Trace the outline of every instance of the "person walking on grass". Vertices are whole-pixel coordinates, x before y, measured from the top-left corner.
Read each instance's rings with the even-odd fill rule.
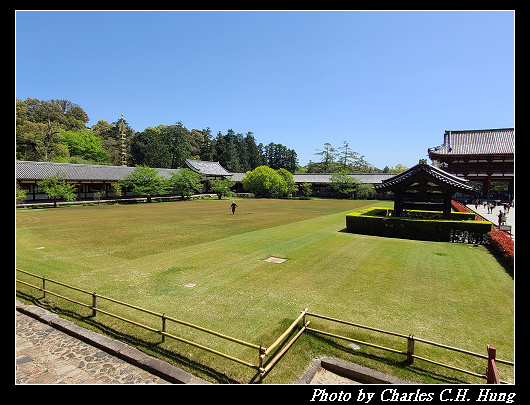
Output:
[[[235,210],[237,206],[238,207],[236,203],[235,202],[234,200],[231,205],[232,214],[235,214]]]

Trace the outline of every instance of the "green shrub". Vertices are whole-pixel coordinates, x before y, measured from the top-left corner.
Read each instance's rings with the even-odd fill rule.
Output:
[[[407,210],[411,217],[395,217],[389,216],[394,210],[384,208],[374,207],[346,215],[346,227],[349,232],[379,236],[423,240],[469,243],[484,243],[485,236],[492,228],[492,224],[487,221],[463,220],[424,219],[420,217],[427,217],[433,213],[439,214],[435,211]],[[455,218],[462,218],[458,214]],[[451,213],[455,215],[460,213]]]

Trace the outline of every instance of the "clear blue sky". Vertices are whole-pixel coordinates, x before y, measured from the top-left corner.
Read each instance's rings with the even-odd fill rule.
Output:
[[[215,136],[217,131],[254,132],[257,141],[281,143],[296,150],[301,164],[318,159],[313,153],[327,141],[337,148],[345,140],[368,161],[380,168],[400,163],[410,167],[426,156],[427,148],[442,144],[444,130],[514,127],[514,12],[379,12],[375,11],[303,12],[190,12],[36,12],[18,11],[16,15],[16,98],[67,99],[80,105],[89,114],[91,126],[101,119],[113,122],[123,113],[126,120],[137,131],[161,124],[172,124],[179,120],[189,129],[210,127]]]

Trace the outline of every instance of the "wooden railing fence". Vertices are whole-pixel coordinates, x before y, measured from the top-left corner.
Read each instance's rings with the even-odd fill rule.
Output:
[[[499,359],[495,358],[496,349],[488,345],[488,355],[484,355],[426,340],[409,335],[391,332],[309,312],[306,307],[300,314],[282,334],[268,347],[244,341],[194,324],[134,305],[76,287],[22,270],[16,268],[16,271],[41,280],[41,286],[32,284],[17,277],[16,282],[36,289],[42,292],[44,298],[49,294],[92,310],[92,317],[96,317],[98,312],[161,335],[163,342],[167,337],[215,354],[258,371],[260,381],[304,332],[308,331],[395,353],[405,355],[410,365],[416,359],[481,378],[487,379],[487,383],[506,383],[499,380],[496,363],[514,366],[514,362]],[[407,339],[407,350],[391,348],[309,327],[310,322],[305,318],[309,316],[401,338]],[[167,332],[167,321],[201,331],[231,342],[257,350],[258,359],[257,363],[253,363],[185,338]],[[416,355],[415,350],[416,341],[488,360],[486,373],[483,374],[459,368]],[[155,328],[135,321],[101,308],[101,299],[160,318],[160,328]],[[49,284],[55,284],[88,295],[90,303],[82,302],[50,290]],[[291,334],[296,327],[300,328],[268,361],[264,360]],[[297,324],[302,320],[301,326]]]
[[[499,359],[495,359],[495,349],[487,344],[487,355],[477,353],[446,345],[419,338],[412,335],[407,335],[383,330],[317,314],[307,312],[305,316],[310,316],[355,327],[401,338],[406,339],[407,343],[407,350],[401,350],[378,345],[368,342],[359,340],[313,328],[306,327],[306,330],[313,332],[356,343],[391,352],[405,355],[410,365],[416,359],[477,377],[486,379],[488,383],[502,383],[506,384],[507,382],[498,380],[499,378],[495,363],[499,363],[514,366],[514,362]],[[460,368],[437,361],[416,355],[415,350],[416,342],[422,343],[439,347],[444,349],[461,353],[488,360],[488,364],[486,369],[486,373],[480,373]]]

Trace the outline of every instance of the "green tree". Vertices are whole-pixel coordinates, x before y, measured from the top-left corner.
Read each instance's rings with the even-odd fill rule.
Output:
[[[283,185],[282,183],[282,191],[280,196],[283,197],[291,197],[298,189],[298,187],[294,181],[294,178],[291,172],[290,172],[284,168],[281,168],[276,171],[282,178],[285,184]]]
[[[137,195],[147,197],[147,201],[149,204],[152,200],[152,196],[164,194],[167,192],[166,182],[165,179],[158,175],[158,171],[156,169],[145,166],[136,166],[134,171],[126,176],[120,183]]]
[[[160,125],[156,127],[148,127],[143,131],[135,134],[130,141],[130,155],[128,160],[132,164],[136,165],[163,168],[170,168],[172,157],[168,145],[169,137],[165,128],[166,126]]]
[[[110,194],[115,198],[120,198],[122,195],[122,187],[119,182],[112,182],[110,186]]]
[[[57,172],[55,176],[51,176],[43,180],[38,183],[38,187],[43,190],[49,199],[53,199],[54,207],[57,207],[57,198],[62,198],[66,201],[75,201],[76,198],[74,193],[75,185],[66,183],[65,177],[63,173]]]
[[[163,134],[168,133],[169,141],[169,148],[171,155],[171,163],[170,168],[178,168],[183,164],[184,160],[191,157],[192,137],[191,132],[183,125],[181,121],[179,121],[174,125],[169,126],[164,129]]]
[[[125,125],[126,141],[126,147],[130,148],[130,144],[135,132],[129,125],[125,119],[120,118],[115,122],[109,123],[104,120],[100,120],[91,127],[92,133],[99,138],[100,138],[102,147],[109,153],[110,157],[108,158],[108,162],[113,165],[121,165],[122,151],[122,146],[121,135],[119,131],[119,126],[123,119]],[[127,155],[129,155],[131,151],[127,151]]]
[[[349,197],[356,189],[359,183],[355,178],[348,176],[346,172],[338,172],[340,173],[335,173],[331,175],[329,188],[339,193],[343,197]]]
[[[101,163],[105,162],[110,158],[110,154],[103,147],[101,143],[101,139],[94,135],[88,131],[77,132],[61,130],[59,134],[62,138],[62,142],[68,149],[70,156],[79,156],[86,160],[93,161],[97,163]]]
[[[372,199],[376,196],[376,192],[372,184],[358,184],[356,188],[355,193],[356,199]]]
[[[358,158],[358,153],[354,151],[349,147],[349,143],[347,141],[343,141],[343,146],[338,148],[339,151],[338,156],[342,167],[341,171],[347,171],[352,172],[352,166]]]
[[[200,147],[200,156],[201,160],[210,161],[214,161],[215,157],[215,140],[212,136],[211,129],[208,127],[201,131],[203,137],[203,141]]]
[[[326,142],[322,150],[318,149],[315,155],[321,156],[321,164],[323,173],[329,173],[334,172],[334,168],[337,155],[336,150],[330,143]]]
[[[223,196],[229,196],[233,194],[231,190],[231,188],[235,183],[232,181],[228,179],[211,179],[213,180],[209,180],[209,181],[212,191],[216,193],[218,197],[218,199],[222,199]]]
[[[68,150],[62,143],[62,139],[59,134],[61,130],[74,131],[82,131],[86,129],[85,125],[89,118],[82,108],[68,100],[51,100],[47,101],[28,98],[24,100],[16,100],[16,155],[18,159],[46,161],[59,157],[69,157]]]
[[[297,187],[294,182],[292,174],[285,169],[275,170],[267,166],[260,166],[251,171],[247,171],[242,181],[244,188],[258,197],[277,198],[287,197],[297,190]]]
[[[183,199],[188,197],[198,192],[202,187],[201,179],[199,174],[187,168],[182,168],[176,173],[172,173],[171,178],[167,182],[167,189],[173,190],[174,193],[181,196]]]
[[[405,166],[401,164],[397,164],[395,167],[389,168],[387,172],[392,173],[401,173],[409,169]]]
[[[276,144],[272,142],[265,146],[264,147],[264,155],[267,165],[273,169],[277,169],[284,168],[292,173],[296,171],[298,164],[298,160],[297,155],[294,149],[289,149],[285,146],[281,144]]]
[[[298,186],[299,195],[302,197],[308,197],[311,195],[312,191],[312,184],[310,183],[303,183]]]
[[[260,166],[266,163],[263,155],[262,148],[262,144],[256,146],[256,141],[254,136],[252,132],[247,132],[244,141],[246,145],[246,149],[248,152],[248,164],[250,168],[246,170],[252,170],[259,166]]]
[[[26,190],[21,188],[17,181],[16,186],[16,195],[15,193],[16,199],[16,203],[18,204],[22,204],[26,198]]]

